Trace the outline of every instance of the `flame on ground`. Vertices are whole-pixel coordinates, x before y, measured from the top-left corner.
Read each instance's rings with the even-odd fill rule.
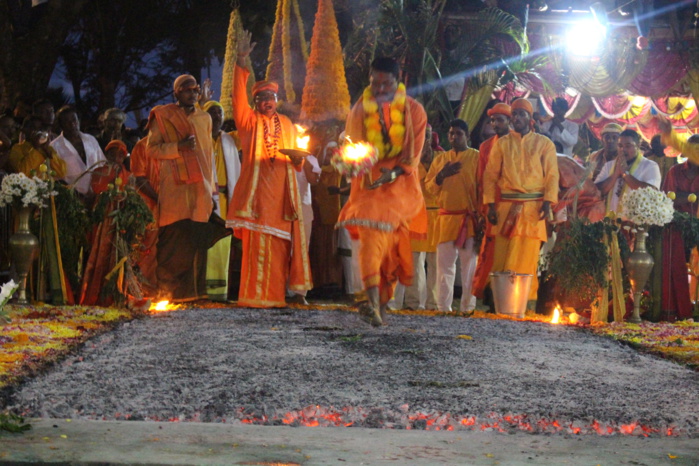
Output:
[[[558,306],[554,309],[553,314],[550,323],[553,324],[560,324],[561,312],[560,306]]]
[[[154,313],[165,312],[175,310],[179,308],[179,306],[175,304],[170,304],[169,300],[163,300],[158,302],[151,305],[149,311]]]

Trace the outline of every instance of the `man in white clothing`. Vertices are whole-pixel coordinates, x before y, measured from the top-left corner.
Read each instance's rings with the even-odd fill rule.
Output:
[[[63,180],[69,184],[75,184],[75,188],[89,206],[93,194],[91,190],[91,174],[87,174],[81,177],[84,172],[97,163],[106,160],[97,140],[95,137],[80,131],[80,122],[75,108],[71,106],[64,106],[55,114],[62,133],[49,144],[56,150],[60,157],[66,162],[67,172]]]
[[[541,129],[542,133],[548,135],[554,143],[558,142],[562,145],[564,154],[572,156],[574,147],[578,140],[579,129],[579,125],[565,118],[565,116],[569,109],[569,105],[565,99],[558,97],[553,101],[551,108],[554,115],[552,119],[542,124]]]
[[[620,133],[618,143],[618,154],[615,159],[606,163],[596,179],[595,183],[607,200],[606,210],[621,214],[621,202],[625,193],[629,190],[633,190],[648,186],[660,189],[661,175],[659,167],[656,163],[644,157],[639,149],[640,143],[640,137],[637,132],[627,129]]]

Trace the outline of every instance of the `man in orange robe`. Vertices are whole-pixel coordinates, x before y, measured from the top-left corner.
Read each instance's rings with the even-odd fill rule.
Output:
[[[399,83],[399,66],[391,58],[376,58],[371,66],[370,85],[348,115],[345,132],[354,142],[367,141],[379,149],[379,160],[368,174],[352,179],[349,199],[341,211],[337,226],[347,228],[353,238],[359,240],[359,261],[363,283],[368,297],[368,304],[360,306],[360,314],[364,320],[375,326],[383,325],[386,314],[386,308],[398,279],[408,287],[412,282],[413,268],[410,239],[412,233],[416,238],[427,234],[427,216],[417,170],[424,142],[427,119],[423,107],[415,100],[405,95],[405,87]]]
[[[530,290],[528,308],[535,308],[538,287],[537,268],[541,243],[547,240],[545,220],[551,217],[551,205],[558,201],[559,177],[556,150],[552,141],[545,136],[533,132],[532,105],[525,99],[517,99],[511,104],[513,132],[497,140],[493,146],[484,175],[483,203],[488,207],[487,217],[495,236],[493,272],[511,270],[517,273],[532,275],[532,285]],[[500,191],[500,202],[496,198],[497,187]]]
[[[511,107],[504,103],[498,103],[486,112],[490,118],[491,126],[495,134],[480,145],[479,150],[479,157],[477,177],[479,185],[478,188],[478,202],[482,205],[483,193],[483,178],[490,155],[493,146],[498,139],[509,134],[510,129]],[[478,298],[483,298],[485,289],[487,285],[492,268],[494,257],[494,250],[495,238],[493,233],[491,224],[486,224],[475,273],[472,288],[472,294]],[[499,202],[499,192],[496,187],[496,194],[495,201]],[[487,215],[487,210],[484,206],[483,211],[483,216]]]
[[[160,161],[160,181],[158,201],[158,223],[159,227],[156,276],[161,297],[180,302],[193,300],[206,297],[206,261],[208,248],[217,240],[229,233],[222,226],[218,226],[209,221],[213,208],[213,195],[215,188],[212,164],[213,145],[211,135],[211,117],[196,105],[200,90],[194,77],[190,75],[180,75],[174,82],[174,93],[177,103],[158,106],[152,110],[149,119],[149,133],[147,147],[149,156]]]
[[[295,147],[296,131],[290,120],[276,112],[278,84],[264,81],[257,82],[253,88],[254,110],[248,104],[246,88],[249,73],[245,67],[245,59],[255,45],[250,43],[250,33],[244,32],[239,39],[237,64],[235,68],[232,99],[233,115],[241,140],[243,157],[240,177],[235,187],[228,211],[226,224],[243,243],[242,269],[238,305],[259,308],[284,307],[287,284],[290,290],[299,291],[312,289],[311,273],[303,224],[301,200],[296,175],[302,166],[303,158],[292,158],[280,153],[280,149],[290,149]]]

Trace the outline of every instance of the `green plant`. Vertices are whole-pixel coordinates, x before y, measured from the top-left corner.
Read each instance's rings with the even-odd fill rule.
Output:
[[[575,218],[566,224],[559,230],[555,246],[548,256],[549,265],[547,280],[555,280],[556,285],[562,294],[569,297],[574,297],[582,301],[594,301],[599,291],[606,283],[610,257],[604,242],[604,234],[616,234],[609,223],[605,222],[590,223],[586,218]]]

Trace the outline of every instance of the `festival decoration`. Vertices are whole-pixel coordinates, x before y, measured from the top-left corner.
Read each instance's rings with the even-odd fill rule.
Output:
[[[344,121],[350,109],[350,97],[345,74],[342,49],[332,0],[319,0],[311,41],[311,51],[307,66],[305,83],[303,91],[301,113],[300,118],[305,121],[320,122],[332,119]]]
[[[290,103],[297,103],[297,91],[299,95],[304,85],[306,62],[308,58],[308,49],[304,33],[304,27],[299,8],[298,0],[278,0],[277,5],[273,30],[272,42],[270,47],[268,59],[269,63],[265,80],[277,82],[281,84],[278,95],[280,100],[284,100]]]
[[[331,159],[331,163],[341,175],[351,177],[358,177],[370,172],[375,163],[378,161],[378,150],[373,146],[364,142],[354,143],[350,141],[340,149],[335,151]]]
[[[364,123],[366,130],[366,139],[378,150],[378,160],[382,160],[385,158],[392,158],[398,155],[402,150],[405,133],[404,119],[406,96],[406,91],[404,83],[399,83],[390,106],[391,110],[390,114],[391,124],[389,131],[388,130],[389,141],[385,141],[379,114],[379,106],[369,86],[364,90],[362,103],[365,115]]]

